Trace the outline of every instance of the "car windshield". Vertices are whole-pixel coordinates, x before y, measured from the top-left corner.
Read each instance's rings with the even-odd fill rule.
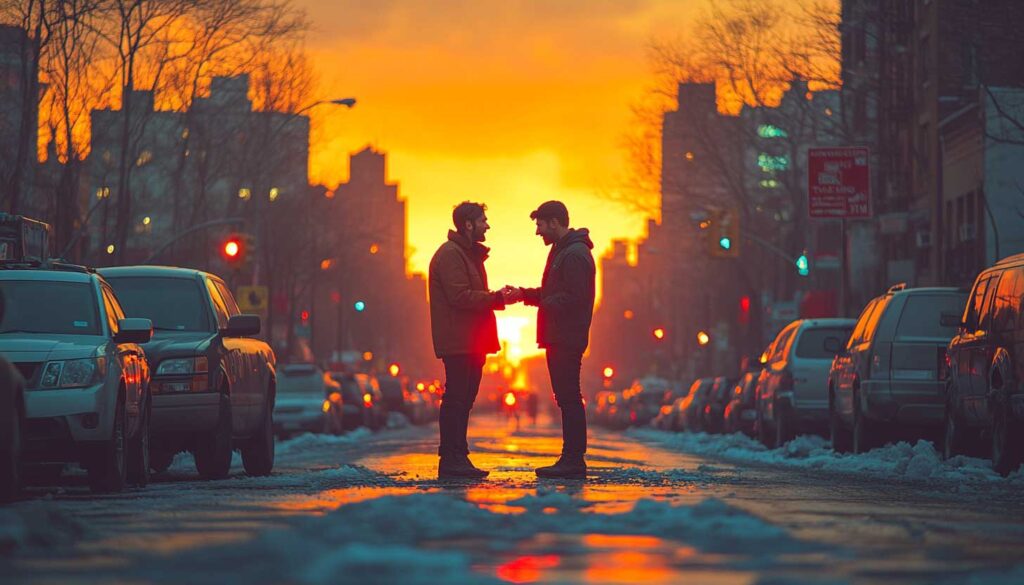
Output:
[[[929,337],[951,339],[956,333],[957,325],[943,326],[941,320],[943,313],[954,314],[958,316],[962,314],[967,301],[966,294],[925,295],[916,293],[908,298],[899,320],[896,333],[896,337]]]
[[[838,339],[837,348],[845,347],[852,331],[852,327],[830,327],[808,328],[801,335],[795,351],[796,357],[814,359],[833,359],[836,352],[830,351],[826,347],[826,339],[831,338]]]
[[[308,365],[300,366],[284,366],[278,373],[276,388],[278,392],[283,394],[288,393],[323,394],[325,390],[323,375],[315,366]]]
[[[189,278],[151,277],[114,277],[106,279],[112,286],[127,316],[151,319],[156,330],[187,331],[209,331],[210,327],[205,304],[198,283]]]
[[[0,333],[35,333],[60,334],[101,335],[99,316],[98,303],[93,289],[89,283],[62,282],[39,280],[0,280],[0,294],[4,296],[5,308],[0,325]]]

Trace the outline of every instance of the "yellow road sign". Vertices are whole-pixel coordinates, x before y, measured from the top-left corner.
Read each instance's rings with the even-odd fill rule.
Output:
[[[244,313],[259,313],[265,311],[268,307],[268,300],[269,294],[266,286],[258,285],[253,286],[239,286],[236,293],[237,301],[240,310]]]

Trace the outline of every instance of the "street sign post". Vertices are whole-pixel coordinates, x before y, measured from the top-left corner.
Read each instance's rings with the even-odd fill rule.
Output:
[[[808,150],[808,193],[809,213],[811,218],[830,218],[839,219],[871,217],[870,190],[869,150],[863,147],[836,147],[832,148],[812,148]]]
[[[841,224],[841,238],[839,302],[840,316],[846,316],[848,263],[846,220],[850,218],[871,218],[869,149],[864,147],[808,148],[808,196],[809,214],[811,218],[839,219]]]

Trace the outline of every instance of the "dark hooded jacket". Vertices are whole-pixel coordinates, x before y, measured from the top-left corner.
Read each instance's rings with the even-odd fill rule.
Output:
[[[497,353],[500,349],[494,311],[505,308],[501,293],[489,292],[487,276],[484,265],[490,249],[454,231],[449,231],[448,241],[441,245],[432,258],[429,267],[429,300],[433,343],[436,356],[440,358],[453,355]]]
[[[593,245],[586,228],[572,229],[560,240],[553,245],[548,256],[540,288],[524,289],[524,300],[526,304],[538,307],[537,338],[538,345],[543,348],[553,347],[583,352],[589,344],[589,331],[592,320],[595,295],[595,263],[591,252]]]

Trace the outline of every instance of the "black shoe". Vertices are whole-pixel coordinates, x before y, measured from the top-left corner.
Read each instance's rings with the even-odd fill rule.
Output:
[[[489,472],[477,468],[469,462],[468,457],[462,456],[442,456],[439,462],[438,469],[438,478],[458,478],[479,479],[487,476]]]
[[[587,467],[583,455],[573,456],[563,454],[554,465],[536,468],[535,472],[538,477],[549,478],[586,479]]]

